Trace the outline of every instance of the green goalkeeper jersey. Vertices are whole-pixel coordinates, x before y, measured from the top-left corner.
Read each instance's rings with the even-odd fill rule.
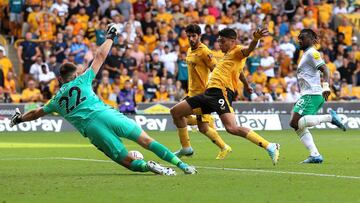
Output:
[[[88,125],[97,115],[106,111],[113,111],[118,113],[115,109],[103,103],[100,99],[95,93],[92,88],[92,82],[95,77],[95,73],[91,67],[90,67],[81,75],[77,77],[73,80],[67,83],[63,84],[59,91],[57,93],[43,108],[44,111],[49,114],[49,113],[56,112],[62,116],[75,127],[85,136],[85,130]]]

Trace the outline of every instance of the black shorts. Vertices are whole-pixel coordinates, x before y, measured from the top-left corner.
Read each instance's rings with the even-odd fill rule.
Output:
[[[231,106],[232,102],[234,98],[234,92],[227,88],[226,95],[224,93],[221,89],[215,88],[209,88],[202,94],[188,98],[186,100],[189,104],[193,110],[196,115],[207,114],[211,114],[209,113],[215,112],[219,115],[221,115],[225,113],[229,113],[233,112],[233,108]]]

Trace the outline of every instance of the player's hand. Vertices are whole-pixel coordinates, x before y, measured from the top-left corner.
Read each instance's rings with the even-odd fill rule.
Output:
[[[327,82],[323,82],[322,84],[322,88],[323,90],[322,95],[325,100],[326,101],[327,101],[329,96],[330,96],[331,91],[330,90],[329,84]]]
[[[244,86],[245,93],[246,91],[248,94],[252,94],[253,92],[253,88],[251,86],[247,85],[248,86]]]
[[[10,127],[12,127],[22,122],[21,115],[22,117],[22,115],[19,109],[17,108],[15,109],[15,113],[11,118]]]
[[[107,37],[105,38],[114,40],[115,37],[119,35],[120,35],[121,29],[120,31],[120,26],[119,24],[112,23],[108,24],[107,35]]]
[[[258,40],[261,39],[261,38],[269,35],[269,32],[267,28],[258,28],[253,34],[254,40]]]
[[[323,90],[322,95],[325,100],[326,101],[327,101],[329,96],[330,96],[330,91],[324,91]]]

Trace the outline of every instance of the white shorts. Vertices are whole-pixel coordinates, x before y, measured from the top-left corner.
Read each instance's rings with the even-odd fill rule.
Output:
[[[21,23],[22,21],[22,15],[17,13],[10,13],[10,20],[9,18],[10,22],[14,22]]]

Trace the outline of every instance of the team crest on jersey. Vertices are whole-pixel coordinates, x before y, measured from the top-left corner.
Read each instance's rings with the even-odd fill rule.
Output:
[[[319,60],[320,58],[320,53],[318,52],[313,52],[313,57],[315,60]]]

